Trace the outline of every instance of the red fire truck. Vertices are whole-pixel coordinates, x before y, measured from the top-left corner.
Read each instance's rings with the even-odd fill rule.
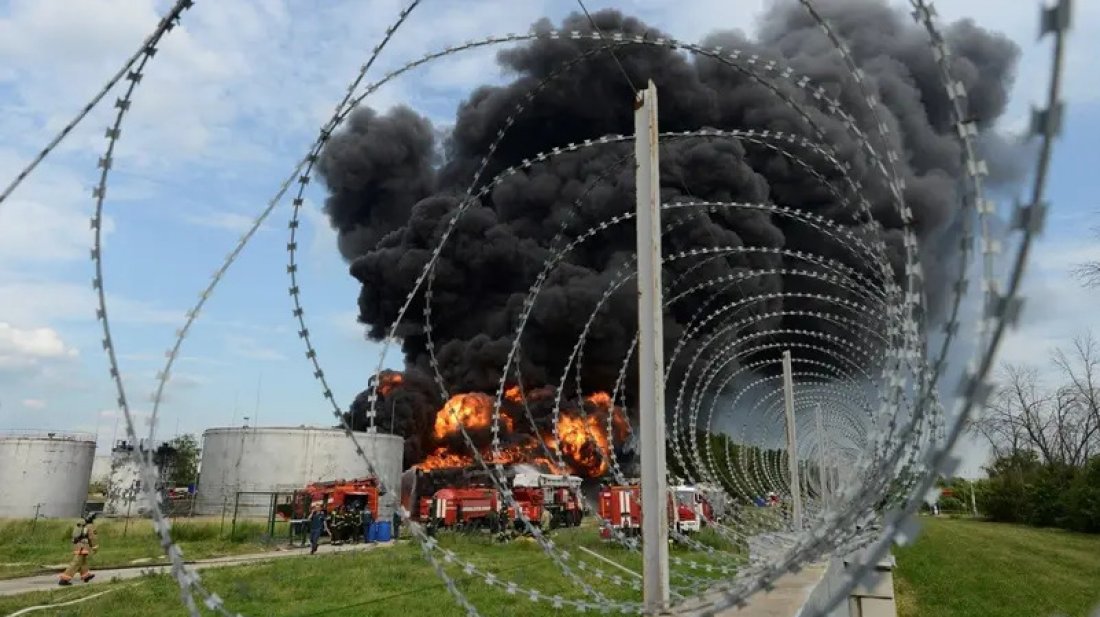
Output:
[[[433,499],[440,490],[458,488],[488,488],[490,484],[464,470],[452,469],[421,470],[416,467],[406,472],[402,479],[401,503],[409,512],[414,521],[427,522],[434,517]]]
[[[345,506],[350,506],[355,509],[369,508],[375,520],[378,520],[379,489],[377,480],[371,476],[350,480],[339,479],[333,481],[312,483],[303,489],[295,491],[292,497],[289,512],[284,509],[279,513],[284,517],[298,520],[306,519],[313,504],[317,504],[330,513]]]
[[[551,516],[551,527],[570,527],[579,525],[583,516],[583,506],[580,493],[581,479],[576,476],[559,475],[536,473],[518,473],[512,478],[513,494],[516,500],[523,508],[525,516],[535,524],[540,524],[543,509],[548,510]]]
[[[349,480],[340,479],[327,482],[316,482],[308,485],[303,489],[294,491],[288,503],[276,504],[276,514],[290,523],[290,533],[292,537],[301,537],[304,545],[308,522],[308,517],[313,505],[320,505],[325,512],[331,513],[345,506],[349,506],[355,509],[369,508],[374,519],[378,521],[380,492],[377,481],[373,476]]]
[[[500,506],[499,496],[496,490],[491,488],[445,488],[436,492],[430,501],[429,512],[436,525],[443,527],[489,527],[492,519],[491,515],[499,512]]]
[[[629,536],[640,535],[642,517],[639,484],[629,485],[606,485],[601,488],[598,500],[598,512],[600,517],[608,521],[612,527]],[[667,501],[668,507],[669,524],[681,533],[691,533],[699,531],[703,525],[714,519],[706,499],[693,487],[670,487]],[[601,529],[601,537],[610,538],[612,534],[611,530],[605,527]]]
[[[490,522],[483,502],[492,501],[493,511],[499,515],[501,505],[505,503],[493,486],[488,476],[477,471],[443,470],[424,472],[416,469],[410,474],[402,491],[402,502],[416,520],[423,522],[433,521],[437,526],[450,527],[459,522],[458,507],[462,506],[462,521],[467,527],[473,520],[485,518],[478,523],[488,526]],[[518,471],[508,478],[516,502],[525,517],[534,525],[541,525],[544,508],[550,512],[553,526],[576,526],[581,522],[583,509],[579,491],[581,481],[580,477]],[[521,527],[514,507],[509,506],[507,513],[509,520]]]
[[[670,493],[676,504],[675,512],[676,516],[675,524],[681,533],[687,533],[700,531],[702,527],[713,522],[714,518],[714,513],[711,505],[702,492],[697,487],[680,485],[680,486],[670,487]]]

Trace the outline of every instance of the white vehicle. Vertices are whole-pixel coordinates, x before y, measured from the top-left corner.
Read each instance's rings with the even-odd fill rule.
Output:
[[[568,488],[576,490],[580,488],[582,481],[580,477],[568,475],[558,475],[528,472],[516,474],[513,479],[513,487],[544,488]]]

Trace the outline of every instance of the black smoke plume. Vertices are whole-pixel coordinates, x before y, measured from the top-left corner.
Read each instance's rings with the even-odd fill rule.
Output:
[[[588,40],[538,40],[499,52],[498,62],[515,79],[505,86],[479,86],[459,106],[454,126],[439,144],[437,128],[416,112],[400,106],[384,114],[360,108],[324,150],[319,167],[330,194],[324,206],[354,277],[362,283],[358,317],[375,340],[386,334],[499,130],[526,94],[560,67],[602,44]],[[547,258],[560,227],[570,237],[634,206],[631,144],[570,153],[513,176],[470,207],[458,223],[438,262],[432,298],[432,337],[443,376],[451,392],[496,389],[526,292]],[[820,7],[867,77],[866,84],[884,105],[878,113],[892,132],[906,183],[904,194],[921,241],[927,245],[951,231],[961,207],[959,188],[963,172],[946,96],[924,30],[880,0],[834,0]],[[763,129],[812,135],[803,119],[757,82],[719,62],[658,46],[618,46],[615,53],[633,84],[657,83],[662,130]],[[771,202],[827,216],[855,230],[860,222],[810,175],[777,153],[746,143],[714,139],[664,142],[661,152],[662,198],[666,201],[694,200]],[[601,50],[554,80],[521,113],[489,161],[481,182],[539,152],[611,133],[633,133],[632,91],[612,56]],[[548,276],[526,328],[520,365],[527,386],[555,384],[586,319],[621,266],[629,266],[635,240],[631,223],[608,229],[573,252]],[[789,65],[839,100],[874,142],[873,120],[850,73],[814,21],[797,4],[779,3],[766,15],[753,41],[733,33],[713,33],[702,45],[744,49]],[[744,246],[802,249],[837,260],[863,274],[872,273],[866,261],[804,225],[754,210],[684,210],[666,217],[665,253],[694,248]],[[963,20],[945,29],[955,75],[967,89],[970,115],[983,133],[983,144],[997,146],[993,124],[1004,112],[1019,50],[1010,40]],[[582,390],[610,390],[637,328],[634,282],[627,282],[602,306],[584,350]],[[783,91],[810,108],[840,159],[850,165],[884,232],[894,276],[903,274],[901,226],[885,187],[852,138],[819,102],[789,87]],[[395,429],[416,442],[442,402],[432,380],[423,321],[424,296],[420,293],[398,331],[410,376]],[[670,352],[692,316],[751,295],[780,291],[838,293],[837,288],[803,277],[772,274],[688,295],[665,313],[666,354]],[[736,253],[668,263],[664,277],[672,292],[752,268],[810,268],[805,262],[765,253]],[[927,292],[935,305],[949,284],[946,255],[924,251]],[[593,15],[601,31],[663,36],[640,21],[609,9]],[[812,316],[759,322],[740,336],[778,326],[830,332],[845,332]],[[751,310],[839,310],[818,300],[759,301]],[[587,19],[574,13],[558,29],[592,31]],[[809,158],[828,180],[839,176],[818,159]],[[352,418],[361,423],[365,396],[354,406]],[[549,31],[553,24],[543,19],[534,28]],[[383,405],[379,422],[389,422]]]

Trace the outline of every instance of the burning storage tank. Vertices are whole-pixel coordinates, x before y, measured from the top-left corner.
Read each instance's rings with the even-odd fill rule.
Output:
[[[149,513],[148,505],[143,496],[141,483],[142,475],[139,456],[149,451],[156,472],[158,491],[165,489],[168,474],[173,468],[176,451],[173,447],[165,443],[155,444],[142,439],[136,447],[128,441],[120,440],[112,447],[111,460],[111,467],[108,479],[104,514],[110,516],[129,515],[144,515]]]
[[[312,482],[364,477],[370,474],[367,465],[356,451],[355,444],[340,429],[310,428],[243,427],[239,428],[213,428],[204,432],[196,514],[232,514],[236,507],[239,516],[266,516],[271,508],[273,493],[282,492],[284,497]],[[385,521],[392,513],[400,481],[404,439],[390,434],[355,432],[354,437],[390,493],[380,498],[380,517]]]
[[[10,432],[0,434],[0,518],[75,518],[83,513],[87,498],[96,445],[94,435],[86,433],[54,432]]]

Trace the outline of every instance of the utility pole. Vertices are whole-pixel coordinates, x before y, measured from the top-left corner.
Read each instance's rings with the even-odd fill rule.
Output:
[[[667,610],[670,597],[665,437],[662,265],[659,166],[658,151],[657,96],[655,84],[650,80],[647,87],[635,100],[635,123],[637,270],[639,342],[638,349],[643,563],[643,600],[645,615],[657,615]]]
[[[822,500],[825,509],[831,508],[831,496],[828,484],[828,476],[826,451],[827,447],[827,442],[823,422],[821,404],[815,405],[815,427],[817,435],[819,477],[819,481]]]
[[[795,531],[800,531],[802,527],[802,508],[797,447],[797,441],[794,410],[793,381],[790,351],[784,351],[782,357],[786,428],[788,455],[788,467],[790,475],[790,482],[792,506],[792,526]]]

